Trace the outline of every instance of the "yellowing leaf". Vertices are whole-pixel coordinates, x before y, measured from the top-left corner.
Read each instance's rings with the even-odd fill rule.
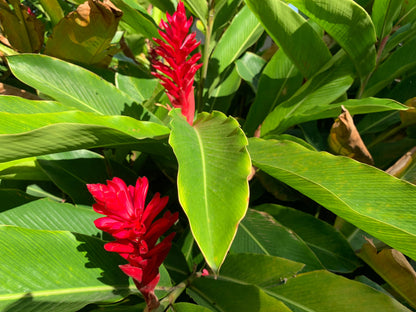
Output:
[[[12,10],[7,0],[0,0],[0,32],[4,35],[7,40],[2,40],[3,43],[9,43],[11,47],[20,52],[27,53],[40,51],[43,44],[44,32],[44,24],[32,14],[28,12],[28,7],[21,4],[19,0],[11,0],[9,1],[13,9]]]
[[[54,27],[52,35],[47,42],[45,50],[45,54],[57,57],[64,60],[90,65],[94,64],[102,66],[107,66],[110,62],[113,55],[117,52],[117,48],[111,44],[112,39],[114,36],[119,22],[122,16],[122,11],[116,7],[108,0],[101,1],[95,0],[89,0],[79,6],[76,11],[72,12],[63,19]]]
[[[361,162],[369,164],[373,164],[373,160],[371,155],[367,149],[361,138],[359,133],[354,124],[353,118],[350,114],[347,109],[342,106],[343,111],[335,121],[331,129],[330,134],[328,141],[330,149],[337,154],[347,156]]]
[[[368,243],[364,244],[358,255],[361,258],[370,266],[396,291],[413,307],[416,308],[416,273],[403,254],[394,249],[385,249],[377,253],[377,249],[369,239]]]
[[[406,126],[412,125],[416,123],[416,97],[415,97],[407,100],[407,101],[403,104],[409,107],[409,109],[400,112],[400,117],[403,125]]]

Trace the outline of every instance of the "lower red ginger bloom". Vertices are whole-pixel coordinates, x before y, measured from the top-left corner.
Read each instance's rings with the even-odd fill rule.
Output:
[[[181,108],[181,111],[190,125],[192,126],[195,112],[195,107],[194,88],[193,86],[195,74],[202,64],[195,64],[201,57],[201,53],[196,53],[190,57],[191,52],[199,46],[200,42],[195,41],[196,33],[188,34],[193,21],[192,17],[187,20],[184,4],[180,1],[175,12],[171,16],[167,13],[166,15],[168,22],[161,20],[159,33],[164,40],[152,38],[159,46],[155,48],[154,52],[165,60],[168,65],[156,60],[152,61],[153,68],[162,73],[152,72],[153,75],[161,80],[161,84],[165,87],[167,95],[174,108]]]
[[[157,241],[178,219],[178,212],[173,214],[168,211],[160,218],[154,222],[155,217],[163,210],[168,201],[168,197],[161,197],[158,192],[145,207],[145,202],[148,189],[148,181],[146,177],[138,178],[135,186],[127,186],[124,181],[116,177],[112,181],[107,181],[107,185],[103,184],[87,184],[88,189],[93,196],[96,202],[92,207],[96,212],[107,216],[94,221],[97,228],[110,234],[116,239],[104,245],[105,250],[119,253],[129,264],[120,265],[121,270],[127,275],[133,278],[135,284],[146,300],[148,312],[158,307],[159,303],[154,291],[160,277],[159,268],[166,257],[171,247],[171,243],[175,233],[171,233],[156,245]]]

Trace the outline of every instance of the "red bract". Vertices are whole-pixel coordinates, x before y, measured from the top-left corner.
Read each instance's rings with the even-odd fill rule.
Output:
[[[186,118],[189,124],[192,125],[195,112],[195,104],[193,83],[195,74],[202,64],[195,64],[201,57],[201,53],[196,53],[190,57],[191,52],[199,46],[200,42],[195,41],[196,33],[187,34],[192,24],[192,17],[187,19],[183,2],[179,2],[176,12],[171,16],[167,13],[167,22],[162,20],[159,25],[161,29],[159,32],[164,41],[156,38],[152,38],[159,46],[155,48],[155,52],[165,60],[167,64],[161,62],[156,60],[152,62],[154,68],[163,74],[152,72],[154,76],[160,79],[174,108],[181,108],[181,112]]]
[[[178,213],[173,214],[168,211],[159,219],[153,222],[155,218],[164,208],[168,201],[168,197],[161,198],[159,193],[155,194],[152,200],[145,207],[145,202],[148,189],[148,181],[146,177],[138,178],[135,186],[127,186],[122,179],[114,178],[105,184],[88,184],[87,186],[96,201],[92,208],[97,212],[107,216],[98,219],[94,222],[97,228],[112,235],[116,240],[108,243],[104,246],[107,251],[119,253],[129,263],[119,266],[125,274],[132,277],[137,287],[144,297],[150,311],[159,305],[154,290],[160,278],[159,267],[167,256],[175,233],[171,233],[163,241],[156,245],[157,241],[178,219]]]

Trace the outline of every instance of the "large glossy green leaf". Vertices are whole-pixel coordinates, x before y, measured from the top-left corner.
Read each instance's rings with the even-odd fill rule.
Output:
[[[344,219],[412,258],[416,258],[416,251],[414,247],[416,243],[416,214],[412,208],[416,203],[416,187],[389,175],[380,170],[344,157],[335,156],[322,152],[315,152],[293,142],[257,139],[253,138],[249,142],[249,151],[254,165],[281,181],[296,189]]]
[[[0,161],[5,161],[28,157],[78,149],[109,146],[113,146],[140,143],[142,139],[153,138],[159,138],[167,135],[170,131],[167,127],[151,122],[141,121],[125,116],[105,116],[77,111],[70,111],[58,113],[32,114],[18,114],[0,113],[2,121],[0,128]]]
[[[229,255],[224,263],[219,276],[215,278],[211,276],[199,279],[190,284],[189,293],[196,302],[202,305],[208,306],[217,311],[265,311],[287,312],[292,311],[278,299],[268,296],[264,290],[272,285],[278,284],[282,283],[285,279],[292,277],[301,269],[303,265],[292,261],[280,258],[263,255],[249,254],[238,254],[234,255]]]
[[[178,181],[178,190],[179,200],[189,220],[192,232],[207,262],[212,269],[217,272],[223,261],[236,233],[238,224],[246,213],[248,202],[249,191],[247,178],[250,172],[251,164],[246,148],[247,140],[237,121],[231,117],[227,117],[220,112],[206,113],[199,114],[197,119],[191,127],[177,110],[173,110],[171,114],[173,119],[171,124],[172,130],[169,142],[173,149],[179,164]]]
[[[375,0],[372,9],[372,18],[376,32],[378,38],[381,40],[391,32],[393,26],[393,22],[396,20],[400,13],[403,0]]]
[[[265,119],[261,129],[262,135],[269,133],[280,133],[295,125],[309,121],[314,120],[333,117],[337,117],[341,112],[340,108],[342,105],[349,110],[351,114],[361,114],[379,112],[391,110],[402,110],[407,107],[389,99],[367,98],[356,100],[348,100],[341,102],[331,103],[336,100],[349,88],[353,81],[349,66],[338,68],[332,68],[319,74],[307,82],[290,98],[276,107]]]
[[[353,69],[351,63],[341,54],[333,57],[330,64],[303,85],[292,97],[280,104],[267,116],[262,125],[261,132],[263,135],[269,132],[274,132],[278,133],[282,132],[292,125],[299,123],[301,119],[305,122],[314,119],[309,119],[310,115],[303,113],[307,110],[312,109],[312,112],[316,112],[317,107],[321,106],[326,106],[337,99],[346,92],[354,81],[353,74]]]
[[[246,4],[257,17],[267,32],[292,61],[303,75],[308,78],[312,77],[318,70],[330,60],[331,55],[323,40],[307,22],[304,18],[282,1],[278,0],[264,0],[260,1],[254,0],[245,0]]]
[[[361,77],[363,77],[372,71],[375,65],[376,59],[376,53],[375,49],[376,37],[374,27],[370,17],[365,10],[352,0],[344,0],[340,1],[326,0],[319,1],[309,0],[288,0],[292,4],[323,28],[349,55]]]
[[[231,252],[236,253],[254,253],[280,257],[305,264],[305,271],[320,269],[324,268],[321,262],[308,245],[295,233],[278,222],[266,213],[249,209],[245,217],[240,224],[237,234],[231,247]]]
[[[252,45],[257,41],[263,32],[263,28],[255,16],[247,7],[244,7],[233,19],[230,25],[224,33],[215,48],[210,59],[208,74],[214,78],[220,74]]]
[[[207,308],[202,306],[184,302],[180,302],[172,305],[172,308],[167,311],[170,312],[210,312],[211,310]]]
[[[311,215],[295,209],[278,205],[270,204],[265,204],[260,206],[256,206],[255,209],[267,212],[273,216],[279,223],[291,230],[302,239],[317,257],[325,268],[331,271],[346,273],[354,271],[360,265],[360,261],[355,254],[347,240],[333,227],[327,223],[318,219]]]
[[[410,69],[414,68],[416,65],[416,36],[413,39],[409,41],[401,47],[397,48],[386,61],[383,62],[375,71],[371,77],[366,88],[363,93],[363,97],[375,95],[381,90],[388,85],[395,79]]]
[[[78,310],[87,304],[97,301],[114,301],[119,299],[130,292],[130,287],[134,288],[134,284],[130,285],[127,276],[117,267],[124,261],[118,254],[105,252],[102,240],[88,236],[62,231],[49,231],[26,229],[13,226],[0,226],[0,244],[2,264],[0,268],[1,283],[0,288],[0,310],[5,311],[23,312],[32,311],[52,311],[72,312]]]
[[[255,131],[265,118],[275,107],[279,103],[290,97],[302,84],[303,78],[296,67],[285,54],[282,49],[279,49],[265,67],[259,79],[258,91],[254,103],[251,105],[245,122],[243,128],[249,135],[253,135]]]
[[[0,97],[0,111],[3,112],[21,114],[46,113],[61,112],[70,110],[74,110],[74,107],[65,105],[61,103],[50,101],[31,100],[16,96],[7,96],[5,95]]]
[[[133,33],[142,35],[146,38],[160,37],[157,26],[154,21],[149,15],[143,7],[135,1],[111,0],[119,9],[123,11],[121,23],[127,25],[127,28],[131,29]]]
[[[333,274],[327,271],[315,271],[301,274],[293,278],[289,278],[286,283],[267,289],[266,293],[271,296],[279,299],[294,311],[299,312],[345,312],[358,311],[363,312],[386,311],[404,311],[409,312],[411,311],[391,297],[359,282],[349,280],[341,276]]]
[[[78,66],[50,57],[43,55],[37,55],[28,54],[22,55],[11,56],[7,59],[11,70],[17,78],[47,95],[66,105],[71,106],[83,111],[109,115],[118,115],[128,108],[136,104],[134,100],[111,84],[98,76]],[[142,120],[148,120],[159,122],[157,118],[141,106],[137,106],[138,112]]]
[[[101,231],[96,228],[93,221],[102,216],[91,209],[91,207],[83,206],[76,206],[65,203],[59,203],[46,198],[33,201],[22,205],[13,209],[0,213],[0,224],[17,226],[30,229],[56,231],[58,230],[63,231],[65,230],[82,234],[94,236],[100,235]]]

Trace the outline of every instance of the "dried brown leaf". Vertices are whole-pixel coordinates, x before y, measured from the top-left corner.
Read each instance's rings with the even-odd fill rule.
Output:
[[[12,10],[6,0],[0,0],[0,29],[2,33],[7,39],[11,47],[20,52],[27,53],[34,52],[38,52],[41,50],[44,40],[44,24],[32,14],[30,14],[27,7],[22,4],[21,5],[19,0],[11,0],[9,1],[13,8]]]
[[[372,165],[374,163],[372,157],[361,138],[361,137],[355,126],[353,119],[348,110],[342,107],[342,112],[335,121],[331,129],[328,141],[330,149],[335,153],[339,155],[343,155],[354,159],[361,162]]]
[[[398,160],[397,159],[396,163],[386,170],[386,172],[396,177],[401,177],[410,166],[411,166],[413,162],[416,158],[416,147],[413,147],[412,149],[405,154]]]
[[[361,250],[357,255],[362,259],[371,267],[398,293],[413,307],[416,308],[416,273],[412,266],[409,263],[404,255],[395,249],[384,249],[378,252],[372,241],[367,239],[368,242],[364,244]]]
[[[46,45],[45,54],[57,57],[68,61],[90,65],[108,66],[113,56],[118,50],[111,42],[116,32],[120,20],[123,12],[116,7],[108,0],[101,1],[95,0],[90,0],[78,6],[76,11],[72,12],[63,19],[54,27],[53,32]]]

